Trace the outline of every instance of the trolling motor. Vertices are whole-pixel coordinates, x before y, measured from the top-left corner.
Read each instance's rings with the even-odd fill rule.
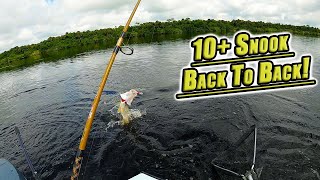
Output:
[[[250,170],[247,170],[245,174],[241,174],[225,168],[217,165],[212,161],[213,166],[223,171],[228,173],[233,176],[241,178],[244,180],[259,180],[261,174],[262,168],[260,168],[256,170],[255,168],[256,154],[257,136],[257,129],[255,125],[253,125],[247,130],[235,144],[236,145],[231,146],[227,151],[230,149],[234,149],[241,145],[254,131],[254,149],[252,165]]]

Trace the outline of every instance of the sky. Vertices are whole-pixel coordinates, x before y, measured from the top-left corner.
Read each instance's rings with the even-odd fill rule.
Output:
[[[41,42],[51,36],[58,36],[70,32],[92,30],[117,26],[125,24],[137,0],[10,0],[10,1],[0,1],[0,43],[0,52],[6,51],[13,47],[18,46]],[[185,18],[198,19],[210,19],[229,20],[238,19],[279,23],[298,25],[307,25],[320,28],[320,0],[223,0],[225,1],[214,0],[142,0],[139,8],[132,23],[133,24],[159,20],[160,21],[165,21],[170,18],[179,19]]]

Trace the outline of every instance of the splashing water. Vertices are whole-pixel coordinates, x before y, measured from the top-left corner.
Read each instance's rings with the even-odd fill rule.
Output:
[[[131,120],[139,118],[145,115],[146,115],[146,109],[142,110],[138,109],[130,109],[130,113],[132,118]]]
[[[121,124],[121,122],[119,121],[110,121],[107,125],[106,129],[105,129],[107,133],[110,128],[114,128],[116,126],[120,126]]]
[[[117,104],[112,108],[108,111],[114,116],[117,117],[118,121],[111,121],[107,124],[106,131],[106,132],[110,131],[108,130],[117,126],[121,126],[121,116],[119,112],[118,114],[119,104]],[[135,119],[139,118],[147,114],[146,111],[146,109],[141,110],[139,109],[129,109],[130,117],[131,117],[130,121],[134,120]]]

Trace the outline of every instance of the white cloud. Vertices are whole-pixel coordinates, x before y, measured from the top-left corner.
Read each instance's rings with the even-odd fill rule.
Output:
[[[14,0],[9,1],[1,1],[0,22],[0,52],[7,50],[15,46],[39,42],[51,36],[56,36],[64,34],[66,32],[91,30],[121,25],[125,24],[126,20],[130,14],[132,9],[136,2],[135,0],[116,0],[118,1],[105,0]],[[141,4],[132,23],[160,20],[161,21],[171,18],[179,19],[189,17],[192,19],[219,19],[230,20],[240,18],[246,20],[275,22],[298,25],[306,25],[320,27],[320,0],[314,0],[226,0],[222,1],[214,0],[156,0],[142,0]]]

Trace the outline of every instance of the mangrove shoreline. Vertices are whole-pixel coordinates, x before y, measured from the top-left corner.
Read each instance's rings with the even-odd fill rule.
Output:
[[[191,38],[197,35],[209,33],[213,33],[218,35],[225,36],[231,35],[240,30],[247,30],[253,34],[283,32],[289,32],[294,35],[320,37],[320,29],[315,27],[286,25],[280,24],[260,22],[255,22],[240,20],[227,21],[210,19],[206,20],[191,20],[188,18],[180,20],[169,19],[165,22],[149,22],[140,24],[138,23],[130,28],[125,38],[125,44],[131,44],[157,42],[168,40],[183,39]],[[0,71],[14,70],[19,68],[33,65],[40,62],[53,61],[72,57],[78,54],[94,50],[99,50],[113,47],[122,31],[123,26],[118,27],[102,29],[91,31],[66,33],[65,35],[54,37],[49,37],[48,39],[36,44],[27,45],[13,48],[0,54]]]

